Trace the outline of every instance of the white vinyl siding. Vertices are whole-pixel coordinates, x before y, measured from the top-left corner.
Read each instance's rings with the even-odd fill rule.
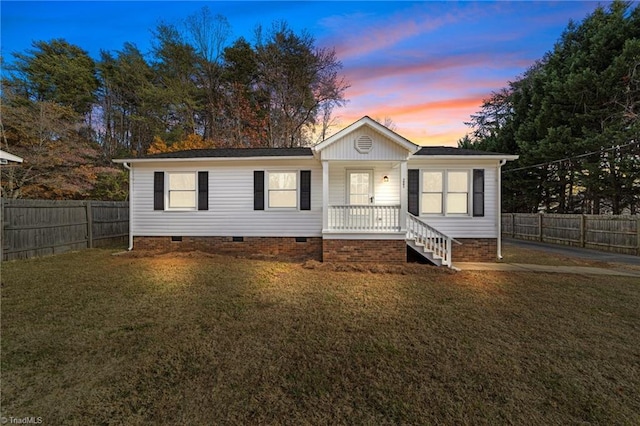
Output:
[[[349,171],[368,170],[372,170],[374,205],[399,205],[401,188],[400,169],[394,163],[386,162],[344,162],[342,163],[330,162],[329,167],[329,205],[342,205],[349,204],[348,177]],[[384,176],[388,176],[388,181],[384,182]]]
[[[187,163],[173,162],[169,165],[160,163],[133,163],[133,194],[132,221],[131,228],[134,236],[225,236],[304,237],[321,236],[322,224],[322,166],[315,160],[269,160],[263,161],[239,160]],[[311,170],[311,210],[303,211],[296,209],[276,209],[259,211],[253,210],[254,184],[254,170],[270,170],[299,173],[300,170]],[[164,169],[181,172],[209,171],[208,207],[208,211],[153,211],[153,181],[154,171],[160,171]]]
[[[467,214],[454,214],[450,215],[438,214],[427,214],[422,211],[422,198],[420,202],[420,217],[427,223],[442,232],[455,238],[497,238],[498,234],[497,221],[497,214],[499,210],[497,192],[497,172],[498,160],[476,160],[467,158],[440,160],[436,158],[423,158],[416,156],[409,160],[408,169],[421,169],[420,177],[422,181],[424,171],[441,172],[445,170],[459,171],[469,173],[469,194],[471,194],[471,178],[473,169],[485,169],[485,186],[484,199],[485,215],[481,217],[474,217],[469,213],[473,210],[468,210]],[[421,195],[423,189],[421,180]]]
[[[367,161],[385,161],[392,160],[397,161],[406,160],[408,156],[407,150],[380,133],[368,128],[362,128],[349,133],[325,148],[322,152],[322,160],[338,160],[342,161],[346,160]],[[371,149],[365,152],[357,149],[357,141],[362,137],[371,138]]]
[[[196,195],[196,181],[197,172],[167,172],[166,175],[167,184],[165,185],[167,189],[167,209],[170,210],[176,209],[181,210],[195,210],[197,206]]]

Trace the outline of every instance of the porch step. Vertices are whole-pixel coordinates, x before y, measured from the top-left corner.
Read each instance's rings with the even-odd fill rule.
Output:
[[[418,243],[410,239],[406,240],[407,245],[414,249],[418,254],[431,263],[437,266],[442,266],[442,258],[431,251],[425,248],[424,244]]]

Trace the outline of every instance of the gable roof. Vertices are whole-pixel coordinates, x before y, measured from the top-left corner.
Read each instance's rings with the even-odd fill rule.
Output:
[[[356,130],[363,126],[367,126],[380,133],[392,141],[401,146],[408,151],[412,153],[416,152],[420,147],[381,124],[367,116],[362,117],[362,118],[341,130],[313,147],[314,152],[320,152],[347,134]]]
[[[275,158],[308,157],[313,157],[313,153],[311,148],[220,148],[216,149],[195,149],[180,151],[155,154],[133,159],[114,159],[113,161],[117,163],[132,162],[144,162],[157,160],[174,159],[196,160],[211,159],[237,159],[260,158],[270,157]]]

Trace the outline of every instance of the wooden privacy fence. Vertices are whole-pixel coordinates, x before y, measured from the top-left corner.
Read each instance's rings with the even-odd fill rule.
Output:
[[[569,214],[529,214],[511,213],[502,215],[502,236],[508,237],[569,245],[619,253],[640,255],[640,216],[636,215],[591,215]]]
[[[129,202],[89,201],[66,201],[1,199],[0,212],[1,210],[0,247],[2,260],[22,259],[60,253],[71,250],[99,247],[127,240],[129,229]]]

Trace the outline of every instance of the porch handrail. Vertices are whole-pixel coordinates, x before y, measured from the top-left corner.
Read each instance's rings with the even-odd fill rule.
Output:
[[[452,265],[452,243],[462,244],[457,240],[439,231],[412,214],[407,212],[407,239],[414,240],[416,244],[422,245],[426,249],[442,259],[442,264],[451,267]]]
[[[328,208],[328,225],[330,230],[356,232],[368,232],[372,231],[377,232],[401,232],[400,217],[400,205],[330,205]]]

